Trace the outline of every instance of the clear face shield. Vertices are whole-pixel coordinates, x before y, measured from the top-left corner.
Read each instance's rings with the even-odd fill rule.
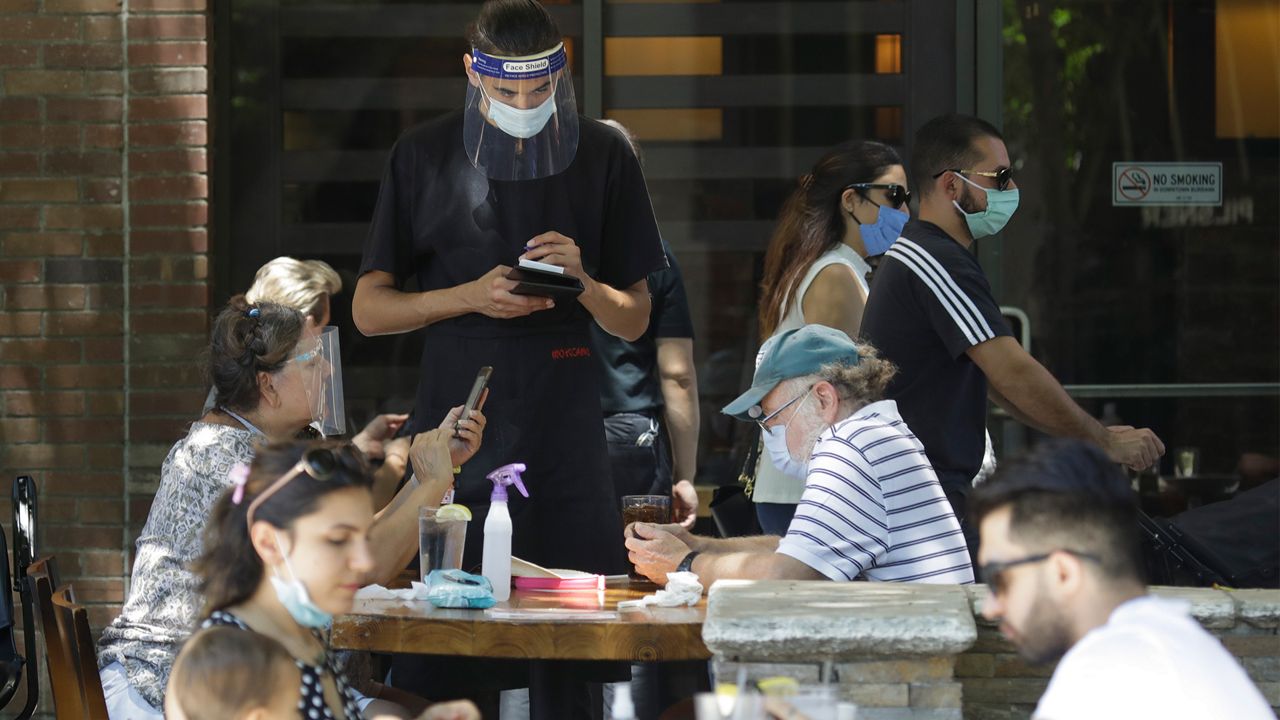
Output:
[[[317,336],[305,340],[300,345],[298,354],[290,360],[291,371],[296,372],[305,392],[310,409],[312,424],[325,438],[345,434],[345,414],[338,328],[329,326],[321,329]]]
[[[579,134],[578,116],[571,74],[563,43],[548,51],[527,57],[500,57],[473,50],[464,117],[464,147],[471,164],[491,179],[502,181],[529,180],[552,176],[565,170],[575,158]]]

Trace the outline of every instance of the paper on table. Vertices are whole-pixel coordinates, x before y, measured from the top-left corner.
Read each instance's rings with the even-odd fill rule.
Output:
[[[641,599],[618,602],[618,610],[642,609],[647,606],[669,607],[688,606],[696,605],[701,598],[703,588],[696,574],[691,572],[668,573],[666,587]]]
[[[616,620],[619,616],[617,612],[611,611],[594,611],[578,610],[567,608],[519,608],[515,609],[501,608],[491,608],[484,611],[486,615],[495,619],[508,620],[527,620],[536,621],[559,620]]]
[[[513,556],[511,560],[511,576],[516,577],[522,577],[556,579],[562,580],[569,579],[592,578],[596,577],[594,574],[576,570],[558,569],[549,569],[528,561]]]
[[[356,600],[427,600],[428,589],[426,585],[418,581],[412,581],[410,588],[392,590],[380,585],[370,585],[359,589],[354,596]]]

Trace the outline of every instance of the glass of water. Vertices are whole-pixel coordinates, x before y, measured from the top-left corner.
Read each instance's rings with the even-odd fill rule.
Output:
[[[428,573],[433,570],[461,569],[468,521],[460,519],[437,519],[437,508],[421,507],[419,517],[419,544],[420,576],[424,582]]]

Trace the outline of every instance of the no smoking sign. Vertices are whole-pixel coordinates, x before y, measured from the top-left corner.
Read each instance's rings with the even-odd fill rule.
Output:
[[[1113,206],[1220,206],[1222,202],[1222,163],[1187,163],[1115,162],[1113,166],[1113,180],[1112,184]]]

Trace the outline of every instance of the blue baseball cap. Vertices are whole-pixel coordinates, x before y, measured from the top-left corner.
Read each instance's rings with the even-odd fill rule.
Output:
[[[823,325],[812,324],[784,332],[769,339],[761,349],[762,356],[749,389],[722,409],[722,413],[747,421],[758,419],[763,415],[760,404],[764,397],[783,381],[816,373],[822,366],[833,363],[857,365],[860,359],[858,347],[846,333]]]

